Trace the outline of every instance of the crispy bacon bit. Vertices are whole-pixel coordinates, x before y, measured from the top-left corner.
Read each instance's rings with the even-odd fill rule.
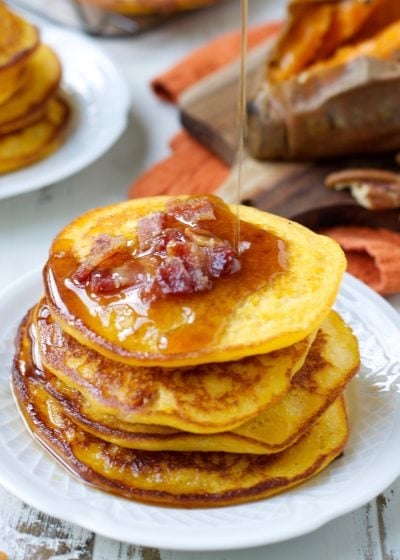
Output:
[[[140,249],[144,249],[155,237],[160,235],[166,226],[167,220],[167,215],[162,212],[154,212],[142,218],[138,221],[137,228],[137,232]]]
[[[166,208],[167,214],[184,223],[191,226],[195,226],[201,221],[214,220],[216,219],[213,207],[209,200],[205,198],[192,198],[184,201],[178,200],[170,202]]]
[[[239,260],[235,256],[233,249],[222,245],[221,245],[213,249],[211,256],[210,263],[210,271],[212,276],[216,278],[226,275],[233,274],[237,272],[241,269],[241,265]]]
[[[146,276],[145,272],[138,262],[134,261],[130,261],[120,266],[117,266],[111,269],[106,268],[106,269],[94,271],[91,276],[89,283],[92,293],[99,295],[104,294],[112,294],[129,287],[133,286],[144,285],[146,281]]]
[[[212,279],[237,272],[241,269],[240,261],[236,258],[233,250],[229,242],[216,238],[207,232],[200,235],[186,228],[184,242],[172,243],[167,244],[166,250],[168,257],[179,258],[190,277],[191,281],[190,292],[185,292],[187,293],[204,291],[210,289],[212,285]]]
[[[89,284],[91,292],[98,295],[103,294],[111,294],[118,290],[121,285],[119,281],[115,279],[115,272],[109,271],[96,271],[91,275]]]
[[[94,242],[89,255],[81,264],[75,273],[74,278],[77,282],[83,284],[88,280],[94,270],[104,261],[117,253],[126,249],[127,241],[125,237],[121,236],[113,236],[106,234],[101,234],[95,238]]]
[[[192,281],[189,273],[186,269],[182,260],[177,257],[166,257],[159,267],[155,279],[159,288],[163,294],[177,294],[192,293]]]
[[[183,243],[171,243],[167,245],[167,254],[172,257],[179,259],[189,276],[190,281],[190,285],[188,293],[204,291],[211,288],[211,281],[208,273],[210,257],[207,250],[186,239]]]
[[[159,235],[154,237],[151,246],[151,251],[153,255],[157,255],[162,256],[167,252],[167,247],[173,245],[177,243],[185,243],[185,236],[183,230],[176,228],[167,228]]]

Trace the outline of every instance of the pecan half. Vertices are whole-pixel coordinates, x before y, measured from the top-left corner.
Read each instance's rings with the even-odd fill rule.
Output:
[[[350,189],[352,195],[359,205],[372,210],[380,210],[391,209],[400,207],[400,175],[391,172],[374,169],[351,169],[330,174],[326,179],[326,185],[330,188],[337,190]]]

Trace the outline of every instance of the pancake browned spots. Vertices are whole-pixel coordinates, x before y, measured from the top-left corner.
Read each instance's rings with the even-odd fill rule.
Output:
[[[150,450],[205,451],[216,451],[269,454],[281,451],[299,439],[338,396],[347,382],[357,370],[358,364],[357,344],[354,337],[344,323],[335,313],[331,314],[321,327],[318,336],[320,341],[324,339],[324,345],[314,342],[309,353],[321,352],[321,359],[313,358],[314,369],[304,366],[307,370],[307,384],[296,383],[296,376],[302,376],[302,370],[296,375],[289,390],[280,400],[261,411],[255,418],[232,431],[208,435],[192,434],[164,426],[138,424],[121,421],[109,414],[105,414],[96,406],[96,402],[89,403],[81,393],[62,382],[41,364],[35,344],[35,338],[29,336],[27,330],[32,331],[32,312],[22,324],[18,358],[25,373],[32,383],[38,382],[59,404],[67,416],[81,428],[106,441],[128,448]],[[332,354],[332,349],[348,356],[340,368],[330,364],[323,357]]]
[[[65,416],[60,406],[42,389],[25,378],[18,369],[19,362],[15,361],[13,375],[14,390],[22,411],[34,434],[64,465],[89,483],[107,491],[146,502],[193,507],[208,507],[212,505],[224,505],[262,498],[286,489],[314,475],[341,453],[347,439],[348,429],[344,402],[342,398],[329,408],[304,438],[287,450],[273,456],[213,453],[149,452],[125,449],[102,441],[80,429]]]

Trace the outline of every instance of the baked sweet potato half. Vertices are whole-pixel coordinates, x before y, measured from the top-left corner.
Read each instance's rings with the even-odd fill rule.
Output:
[[[381,152],[400,149],[400,2],[396,0],[292,0],[288,10],[288,19],[271,52],[267,63],[266,80],[254,100],[249,103],[248,147],[253,156],[263,159],[315,159],[355,153]]]

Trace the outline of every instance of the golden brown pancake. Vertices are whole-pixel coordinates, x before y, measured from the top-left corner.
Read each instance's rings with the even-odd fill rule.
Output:
[[[0,135],[16,131],[38,121],[45,113],[47,109],[47,103],[58,87],[61,79],[61,67],[57,56],[48,46],[41,45],[30,58],[26,65],[26,73],[24,85],[7,102],[0,105]]]
[[[37,123],[45,118],[47,112],[48,112],[51,100],[34,108],[21,117],[10,122],[4,125],[5,126],[0,125],[0,137],[8,135],[17,132],[21,131]]]
[[[10,172],[32,164],[44,158],[57,149],[64,139],[64,133],[69,122],[70,110],[66,102],[59,97],[50,101],[46,111],[45,116],[36,123],[22,130],[12,133],[0,136],[0,173]]]
[[[39,38],[37,29],[22,18],[14,13],[2,2],[0,6],[0,71],[10,67],[18,61],[24,59],[32,53],[38,45]]]
[[[25,373],[41,384],[50,395],[58,401],[67,416],[82,429],[104,440],[124,447],[156,451],[162,450],[185,451],[218,451],[242,453],[275,453],[284,449],[295,442],[342,392],[345,385],[358,369],[359,359],[357,342],[351,331],[336,313],[331,312],[323,324],[307,356],[306,362],[293,379],[289,391],[277,402],[264,409],[253,419],[230,432],[196,435],[163,426],[136,424],[121,421],[110,415],[97,410],[95,403],[87,400],[79,391],[71,388],[42,366],[34,338],[29,333],[29,320],[22,325],[18,359]]]
[[[294,377],[289,390],[281,400],[273,404],[251,421],[237,428],[234,432],[243,437],[252,437],[253,434],[262,433],[268,434],[268,444],[272,453],[293,444],[300,435],[304,433],[339,395],[358,370],[360,365],[360,359],[357,339],[341,317],[332,310],[328,317],[321,326],[304,364],[300,371]]]
[[[90,405],[100,413],[110,415],[125,422],[163,425],[195,433],[214,433],[232,429],[257,415],[260,411],[287,392],[292,377],[302,366],[315,335],[310,336],[288,348],[263,355],[246,358],[235,362],[206,364],[193,367],[168,369],[131,366],[113,361],[82,345],[62,330],[49,313],[48,306],[42,301],[35,311],[34,328],[30,333],[37,338],[40,357],[44,367],[56,376],[69,387],[79,390]]]
[[[129,15],[136,15],[163,14],[188,10],[192,10],[219,2],[216,0],[79,0],[83,3],[89,3],[96,6],[113,11]]]
[[[317,474],[342,452],[348,438],[348,426],[344,400],[341,396],[320,418],[303,438],[286,450],[274,455],[257,455],[228,453],[164,452],[138,451],[107,443],[82,430],[67,417],[58,402],[54,399],[37,383],[20,371],[18,360],[14,360],[13,389],[21,411],[34,436],[70,471],[90,484],[102,490],[141,501],[173,506],[198,507],[221,506],[263,498],[290,488]]]
[[[20,85],[24,66],[39,44],[39,35],[37,29],[12,12],[3,2],[0,5],[0,103],[6,101],[17,89]]]
[[[170,196],[134,200],[88,212],[66,227],[55,239],[44,272],[46,296],[53,316],[66,332],[82,343],[115,360],[131,364],[170,367],[237,360],[247,356],[265,354],[294,344],[318,329],[334,302],[345,266],[345,258],[339,246],[327,237],[318,235],[289,220],[244,206],[240,208],[240,240],[249,247],[240,256],[241,269],[234,274],[217,279],[209,291],[176,297],[164,296],[149,304],[142,299],[139,290],[123,289],[111,296],[100,297],[75,280],[78,272],[90,262],[99,243],[106,236],[114,240],[125,239],[127,249],[138,243],[137,226],[140,218],[164,211],[173,200]],[[228,207],[215,197],[181,197],[178,201],[206,199],[212,204],[217,219],[202,222],[202,228],[210,234],[233,244],[236,213],[236,206]],[[135,266],[134,257],[129,256],[126,265]],[[114,267],[110,264],[110,277]]]
[[[18,64],[15,68],[11,67],[7,72],[0,73],[1,78],[0,89],[0,105],[6,102],[25,84],[26,80],[26,75],[25,62]],[[3,77],[2,74],[6,74]]]

